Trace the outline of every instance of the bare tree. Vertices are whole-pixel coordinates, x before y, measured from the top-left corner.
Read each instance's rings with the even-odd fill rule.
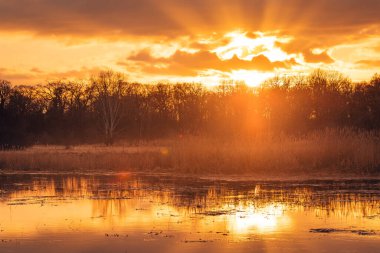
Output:
[[[4,80],[0,80],[0,113],[2,109],[3,111],[7,102],[8,102],[11,91],[11,86],[9,82]]]
[[[116,73],[110,70],[100,72],[98,76],[92,79],[93,86],[98,96],[98,100],[100,113],[102,117],[102,121],[104,129],[105,139],[105,145],[112,145],[114,141],[114,137],[115,131],[119,123],[122,110],[122,102],[123,88],[125,85],[124,76],[120,73]]]

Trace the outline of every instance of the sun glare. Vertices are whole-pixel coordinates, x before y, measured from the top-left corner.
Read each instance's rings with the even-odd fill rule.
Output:
[[[270,35],[260,32],[249,34],[245,32],[237,31],[224,35],[231,41],[226,45],[222,46],[212,50],[222,60],[229,60],[235,57],[239,58],[240,60],[251,61],[255,61],[254,58],[261,55],[266,57],[271,62],[282,62],[296,57],[296,55],[286,53],[281,48],[277,46],[277,43],[288,43],[293,39],[290,37],[281,37],[274,35]],[[241,69],[242,70],[233,70],[228,74],[232,80],[238,81],[242,81],[249,86],[258,86],[264,81],[274,76],[280,69],[275,69],[275,71],[265,71]]]
[[[241,81],[245,83],[247,85],[252,87],[256,87],[258,86],[266,80],[274,76],[274,74],[270,72],[263,72],[257,71],[251,70],[253,71],[245,70],[235,70],[237,71],[232,71],[231,75],[230,73],[230,78],[235,81]]]
[[[266,35],[260,32],[256,32],[249,36],[246,32],[232,32],[225,35],[225,37],[230,39],[230,43],[224,46],[218,48],[213,51],[223,60],[230,59],[236,55],[239,59],[250,61],[254,57],[261,55],[266,56],[271,62],[278,61],[283,61],[292,58],[292,55],[289,55],[281,49],[276,46],[276,42],[287,43],[292,39],[287,37],[281,38],[274,35]]]
[[[251,232],[254,230],[264,233],[274,231],[278,226],[280,221],[284,222],[288,219],[284,215],[284,207],[281,205],[270,205],[263,208],[257,208],[253,206],[248,206],[244,207],[239,205],[240,210],[244,210],[244,216],[240,213],[236,213],[236,215],[231,217],[229,221],[229,229],[236,234],[246,234]]]

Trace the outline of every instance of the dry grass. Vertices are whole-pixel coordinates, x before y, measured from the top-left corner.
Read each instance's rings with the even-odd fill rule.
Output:
[[[376,174],[380,173],[380,141],[378,135],[374,133],[357,133],[350,131],[331,131],[312,134],[301,138],[279,137],[275,138],[270,137],[251,139],[236,139],[222,140],[191,137],[163,140],[147,143],[137,146],[121,145],[109,148],[102,146],[78,146],[67,149],[63,147],[49,146],[38,146],[22,151],[0,151],[0,168],[12,170],[82,171],[145,171],[182,173],[193,174],[250,174],[283,175],[314,174],[329,174],[334,173],[363,175]]]

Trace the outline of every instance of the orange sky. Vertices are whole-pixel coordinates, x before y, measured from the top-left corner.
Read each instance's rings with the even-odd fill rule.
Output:
[[[102,69],[109,68],[123,72],[130,81],[150,82],[163,81],[191,81],[215,84],[224,79],[242,80],[251,85],[256,85],[266,78],[279,74],[307,73],[313,68],[323,68],[341,71],[356,81],[367,79],[380,70],[380,0],[193,0],[112,0],[108,1],[96,0],[0,0],[0,79],[6,79],[15,84],[34,84],[56,79],[75,78],[84,79]]]

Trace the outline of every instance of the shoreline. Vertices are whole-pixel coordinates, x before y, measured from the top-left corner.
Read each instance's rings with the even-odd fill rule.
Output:
[[[304,175],[274,176],[250,174],[242,175],[213,175],[209,174],[201,175],[195,175],[167,172],[160,172],[156,171],[154,172],[125,170],[126,171],[114,171],[110,170],[106,171],[91,170],[75,171],[33,170],[24,170],[0,169],[0,176],[3,175],[61,175],[84,176],[117,176],[128,177],[128,175],[147,176],[159,176],[173,178],[185,178],[199,180],[227,182],[285,182],[328,181],[353,181],[380,180],[380,174],[366,175],[354,175],[356,174],[340,175],[336,174],[332,175],[323,174],[317,175]]]

